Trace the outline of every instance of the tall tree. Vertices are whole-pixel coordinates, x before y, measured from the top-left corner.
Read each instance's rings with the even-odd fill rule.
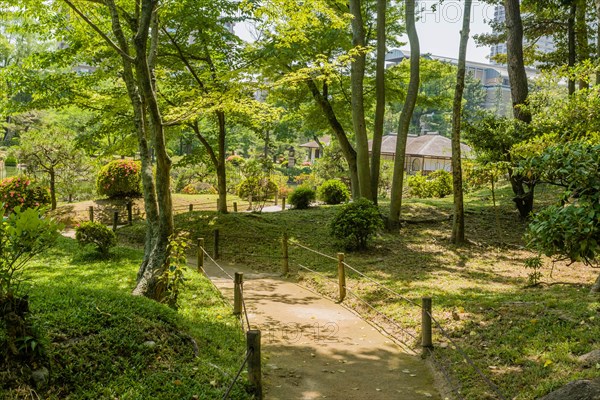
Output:
[[[114,0],[106,0],[101,3],[91,0],[62,0],[66,5],[116,52],[121,60],[122,76],[132,106],[142,167],[142,179],[146,217],[146,234],[144,258],[137,275],[137,284],[133,293],[161,301],[167,296],[166,282],[162,278],[168,266],[169,258],[169,241],[173,231],[172,201],[170,187],[170,177],[171,161],[167,153],[163,122],[156,91],[154,69],[158,52],[159,31],[158,26],[159,0],[141,0],[130,6],[121,4],[117,5]],[[98,25],[88,13],[95,14],[93,18],[97,20],[98,14],[107,18]],[[102,28],[107,24],[111,27],[109,33]],[[152,165],[152,153],[156,159],[156,166]]]
[[[400,224],[400,219],[405,163],[406,146],[408,133],[412,116],[418,96],[420,83],[420,46],[415,21],[415,0],[407,0],[405,4],[405,14],[406,28],[409,40],[411,53],[410,64],[410,78],[406,97],[400,117],[398,127],[398,135],[396,149],[396,156],[394,164],[394,171],[392,181],[390,212],[388,220],[388,228],[395,228]]]
[[[460,140],[461,142],[461,119],[463,94],[465,85],[466,63],[466,54],[469,37],[472,0],[465,0],[463,15],[463,23],[460,35],[460,40],[456,84],[453,107],[452,142],[452,165],[454,205],[454,209],[452,235],[452,242],[457,245],[465,242],[465,236],[464,205],[463,200],[462,170]]]
[[[387,0],[377,0],[377,38],[375,84],[376,105],[371,154],[371,193],[374,201],[377,202],[379,181],[380,167],[381,149],[384,125],[384,117],[386,104],[385,69],[386,41],[386,16]]]

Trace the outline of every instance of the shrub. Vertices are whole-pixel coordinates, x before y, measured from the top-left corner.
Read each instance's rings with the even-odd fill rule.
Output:
[[[112,247],[116,247],[117,241],[115,233],[106,226],[97,222],[84,222],[76,228],[76,239],[81,246],[85,246],[89,244],[92,244],[96,246],[97,251],[103,255],[107,255]]]
[[[0,202],[4,204],[4,214],[9,213],[13,211],[15,207],[19,206],[23,209],[46,206],[50,204],[50,195],[47,188],[39,184],[30,178],[22,176],[17,176],[4,179],[0,183]]]
[[[310,205],[311,202],[315,200],[316,194],[313,189],[306,186],[300,186],[294,190],[290,196],[289,202],[292,206],[297,209],[307,209]]]
[[[330,234],[348,250],[363,250],[367,248],[368,239],[379,229],[383,227],[382,220],[377,207],[370,201],[363,198],[343,206],[334,217],[330,224]]]
[[[274,182],[267,178],[249,177],[242,182],[238,185],[237,192],[239,197],[245,199],[249,196],[252,195],[253,200],[261,201],[274,196],[277,193],[278,189],[277,185]]]
[[[17,165],[17,160],[14,156],[8,155],[5,160],[4,162],[5,166],[9,166],[14,167]]]
[[[238,155],[231,155],[226,158],[226,162],[227,162],[237,167],[242,166],[240,165],[244,164],[245,160],[244,158]]]
[[[443,170],[436,170],[426,177],[418,173],[407,178],[407,183],[410,188],[410,193],[412,197],[424,198],[437,197],[442,198],[448,195],[452,194],[453,188],[452,177],[451,173]]]
[[[327,204],[333,204],[331,205],[339,204],[343,202],[347,202],[350,198],[350,193],[348,189],[344,183],[340,181],[335,179],[331,179],[323,183],[318,189],[318,198],[323,201]]]
[[[105,165],[100,171],[97,178],[96,185],[98,194],[106,196],[110,198],[141,197],[141,164],[132,160],[115,160]]]

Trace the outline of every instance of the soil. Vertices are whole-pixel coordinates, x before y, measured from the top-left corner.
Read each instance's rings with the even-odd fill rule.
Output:
[[[408,354],[397,344],[351,311],[300,286],[295,283],[272,274],[257,274],[234,265],[221,265],[230,276],[239,271],[244,273],[244,297],[251,329],[260,329],[262,338],[263,372],[265,399],[281,400],[294,399],[367,399],[372,400],[396,399],[403,400],[428,399],[441,399],[430,368],[420,357]],[[227,298],[233,299],[233,281],[212,262],[205,262],[205,272]]]

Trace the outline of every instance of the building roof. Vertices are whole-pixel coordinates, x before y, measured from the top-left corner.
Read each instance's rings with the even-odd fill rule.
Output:
[[[420,157],[451,158],[452,154],[451,145],[451,139],[440,135],[436,132],[431,132],[420,136],[409,135],[407,139],[406,155]],[[395,156],[396,152],[397,134],[386,134],[382,139],[381,154]],[[468,157],[472,150],[468,145],[461,143],[461,153],[464,157]],[[311,141],[300,145],[300,147],[315,148],[319,147],[316,141]],[[328,145],[331,140],[331,136],[324,136],[321,140],[321,144]],[[371,139],[369,142],[369,152],[373,148]]]
[[[440,158],[451,158],[452,154],[452,143],[451,139],[440,135],[436,132],[432,132],[419,136],[409,135],[407,139],[406,151],[406,155],[411,156],[431,157]],[[396,151],[397,135],[393,134],[389,134],[382,137],[382,143],[381,154],[395,155]],[[471,148],[467,145],[461,142],[461,153],[466,157],[471,152]],[[371,150],[373,141],[369,141],[369,149]]]

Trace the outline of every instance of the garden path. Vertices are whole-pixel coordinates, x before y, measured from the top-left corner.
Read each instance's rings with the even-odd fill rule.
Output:
[[[430,368],[419,357],[407,354],[395,343],[353,312],[290,281],[273,274],[256,273],[232,264],[218,262],[231,277],[236,272],[244,272],[244,297],[251,328],[261,330],[262,342],[265,399],[278,400],[303,399],[376,400],[396,399],[401,400],[440,399]],[[211,261],[205,261],[205,273],[228,299],[233,299],[233,281]]]

